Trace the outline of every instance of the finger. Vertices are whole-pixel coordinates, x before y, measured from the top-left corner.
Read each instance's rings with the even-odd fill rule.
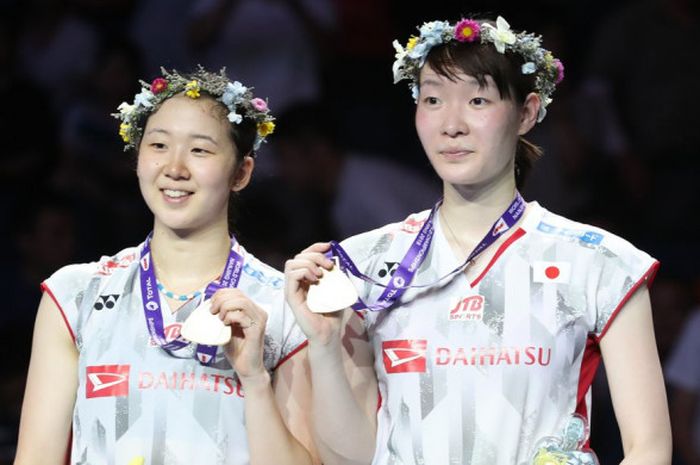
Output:
[[[320,276],[322,273],[322,268],[329,270],[333,268],[334,262],[321,254],[313,253],[315,254],[300,254],[293,258],[288,260],[285,264],[285,272],[291,270],[302,268],[307,268],[313,270],[315,274]]]
[[[236,325],[245,330],[255,327],[261,332],[264,330],[264,322],[258,320],[240,311],[230,311],[232,312],[227,312],[222,322],[227,325],[232,326]]]
[[[315,252],[323,253],[327,252],[330,248],[330,243],[328,242],[317,242],[308,247],[301,252],[302,253]]]
[[[235,299],[239,300],[244,303],[240,305],[247,305],[244,301],[249,301],[251,305],[253,303],[244,292],[236,288],[224,288],[216,291],[211,297],[212,313],[219,313],[222,303],[222,302],[229,301]]]

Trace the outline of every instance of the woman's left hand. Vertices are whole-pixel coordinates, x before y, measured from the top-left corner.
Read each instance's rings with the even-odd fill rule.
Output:
[[[241,290],[234,288],[219,289],[211,298],[211,312],[215,314],[227,325],[231,327],[232,337],[228,344],[223,346],[226,356],[243,384],[248,380],[264,378],[268,375],[263,362],[265,329],[267,318],[267,313],[257,305]]]

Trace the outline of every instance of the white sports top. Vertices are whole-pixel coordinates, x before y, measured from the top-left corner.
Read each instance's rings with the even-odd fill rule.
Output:
[[[404,294],[401,305],[384,312],[361,312],[370,335],[382,402],[378,412],[378,440],[373,464],[443,464],[508,465],[528,463],[535,442],[545,436],[559,435],[574,411],[588,418],[590,410],[590,387],[601,356],[597,345],[617,313],[638,286],[651,280],[659,262],[606,231],[552,214],[536,203],[529,203],[527,217],[507,237],[481,275],[470,283],[464,273],[429,289],[410,289]],[[361,271],[385,284],[406,253],[429,212],[423,211],[397,223],[347,239],[342,244]],[[459,266],[438,222],[431,248],[412,283],[418,285],[433,282]],[[354,280],[364,303],[375,303],[383,288]]]
[[[203,464],[240,465],[250,463],[244,420],[244,394],[233,370],[220,350],[212,366],[206,368],[193,358],[194,349],[191,344],[171,354],[160,348],[151,340],[145,322],[139,282],[139,247],[132,247],[93,263],[70,265],[58,271],[43,283],[43,288],[58,305],[79,352],[79,383],[73,417],[71,464],[158,465]],[[238,287],[269,313],[266,329],[264,363],[270,372],[299,349],[305,340],[290,311],[283,306],[283,275],[258,260],[239,246],[245,264]],[[174,314],[168,309],[166,301],[161,294],[163,321],[167,341],[178,337],[181,324],[199,303],[199,299],[187,303]]]

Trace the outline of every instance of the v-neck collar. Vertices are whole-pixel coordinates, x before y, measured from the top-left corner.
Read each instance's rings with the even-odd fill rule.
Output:
[[[496,251],[485,266],[480,272],[477,277],[472,279],[468,284],[474,289],[478,284],[509,247],[518,240],[539,223],[544,212],[544,210],[537,202],[533,201],[527,203],[527,210],[525,218],[511,231],[506,234],[506,239],[498,245]],[[455,255],[450,245],[441,221],[437,220],[435,223],[434,246],[435,253],[433,262],[439,275],[445,275],[457,267],[462,264]],[[460,273],[463,279],[468,279],[464,273]]]

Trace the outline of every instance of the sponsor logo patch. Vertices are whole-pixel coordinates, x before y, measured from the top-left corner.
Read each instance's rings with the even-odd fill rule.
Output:
[[[87,380],[86,389],[86,398],[109,397],[123,397],[128,395],[129,383],[129,375],[130,365],[102,365],[98,366],[88,366],[86,369],[86,376]]]
[[[590,231],[577,230],[557,227],[541,221],[536,228],[540,231],[549,234],[554,234],[577,239],[581,241],[582,243],[590,245],[598,245],[603,241],[604,236],[598,232]]]
[[[404,221],[401,225],[401,230],[405,232],[412,233],[418,233],[422,227],[426,220],[416,220],[410,217]]]
[[[387,373],[407,373],[411,372],[422,373],[426,371],[426,360],[427,340],[395,340],[391,341],[382,341],[383,361]]]
[[[458,300],[455,305],[450,308],[448,319],[451,321],[481,321],[483,317],[485,298],[481,295],[472,295]]]
[[[97,273],[99,275],[111,275],[116,269],[123,268],[127,268],[136,258],[136,254],[130,254],[123,257],[119,257],[114,259],[110,259],[106,262],[100,263]]]

